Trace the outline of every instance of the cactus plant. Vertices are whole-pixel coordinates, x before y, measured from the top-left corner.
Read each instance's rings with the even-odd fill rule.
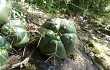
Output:
[[[76,45],[78,41],[76,30],[74,24],[72,24],[69,20],[57,18],[55,18],[49,21],[48,19],[39,29],[38,29],[41,34],[41,38],[40,36],[41,39],[38,47],[39,47],[40,50],[43,54],[48,55],[55,54],[55,56],[62,59],[63,58],[65,58],[71,54],[72,54],[76,47]]]
[[[5,49],[0,49],[0,66],[4,64],[3,63],[8,59],[8,51],[4,50]]]
[[[9,10],[7,6],[7,1],[5,0],[0,0],[0,24],[3,24],[7,19],[9,15]]]
[[[4,24],[2,28],[3,32],[3,34],[8,35],[11,41],[12,43],[13,41],[13,45],[17,47],[19,47],[29,42],[29,35],[27,31],[26,25],[22,22],[19,20],[10,20],[9,23]]]
[[[4,49],[8,51],[12,50],[11,49],[11,46],[9,42],[7,41],[6,40],[3,36],[0,36],[0,49]]]
[[[8,52],[11,48],[10,47],[10,43],[7,41],[6,40],[3,36],[0,36],[0,66],[4,64],[3,63],[7,60],[8,56]]]

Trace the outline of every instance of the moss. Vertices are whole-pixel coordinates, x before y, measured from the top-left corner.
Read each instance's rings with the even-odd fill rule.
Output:
[[[100,51],[98,49],[94,48],[93,49],[94,54],[100,54]]]

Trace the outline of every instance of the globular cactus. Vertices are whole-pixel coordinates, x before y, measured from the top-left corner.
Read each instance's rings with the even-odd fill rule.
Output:
[[[4,50],[5,49],[0,49],[0,66],[4,64],[3,63],[8,59],[8,51]]]
[[[14,46],[19,47],[23,46],[24,45],[29,42],[29,38],[30,40],[29,36],[26,25],[22,22],[19,20],[10,20],[9,23],[4,24],[2,28],[2,30],[3,34],[9,36],[10,40],[13,44]]]
[[[72,51],[76,51],[75,50],[77,46],[76,46],[78,42],[78,39],[76,29],[73,23],[72,24],[69,20],[57,18],[53,18],[55,19],[51,19],[50,21],[48,20],[38,29],[41,34],[41,36],[39,40],[40,40],[38,46],[41,52],[46,55],[54,55],[58,58],[63,59],[61,58],[66,58],[68,56],[74,52]]]
[[[4,64],[3,63],[8,59],[8,52],[10,51],[11,47],[9,46],[11,46],[9,42],[7,41],[6,40],[3,36],[0,36],[0,66]]]
[[[0,49],[3,49],[9,51],[11,50],[11,44],[7,41],[6,40],[3,36],[0,36]]]
[[[3,24],[7,19],[9,15],[9,9],[7,5],[7,1],[5,0],[0,0],[0,24]]]

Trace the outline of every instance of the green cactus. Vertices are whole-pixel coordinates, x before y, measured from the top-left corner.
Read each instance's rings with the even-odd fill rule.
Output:
[[[8,59],[8,51],[4,50],[5,49],[0,49],[0,66],[4,64],[3,63]]]
[[[75,26],[70,21],[65,19],[56,18],[49,21],[48,19],[38,30],[40,31],[41,35],[41,39],[38,47],[39,47],[40,50],[43,54],[48,55],[52,55],[50,54],[55,53],[55,56],[62,59],[63,58],[65,58],[71,54],[72,54],[75,49],[78,42],[77,34]]]
[[[7,41],[6,40],[3,36],[0,36],[0,66],[4,64],[3,63],[7,60],[8,56],[8,51],[12,50],[11,49],[10,46],[11,46],[9,42]]]
[[[29,39],[29,35],[25,24],[22,24],[24,23],[19,20],[10,20],[9,23],[4,24],[2,28],[3,32],[2,30],[3,34],[8,35],[11,40],[12,43],[13,41],[13,45],[17,47],[23,46],[24,44],[28,43],[30,38]]]
[[[6,40],[4,37],[0,36],[0,49],[4,49],[8,51],[12,50],[11,49],[11,46],[9,42],[7,41]]]
[[[7,6],[7,1],[5,0],[0,0],[0,24],[3,24],[7,19],[9,15],[9,8]]]

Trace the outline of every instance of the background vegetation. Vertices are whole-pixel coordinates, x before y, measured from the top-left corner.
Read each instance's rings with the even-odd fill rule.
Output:
[[[73,14],[78,13],[82,15],[88,15],[92,14],[104,16],[102,15],[106,16],[109,15],[110,7],[110,1],[108,0],[27,0],[25,1],[33,4],[34,4],[34,5],[39,7],[47,12],[54,13],[54,14],[57,13],[64,13]]]

